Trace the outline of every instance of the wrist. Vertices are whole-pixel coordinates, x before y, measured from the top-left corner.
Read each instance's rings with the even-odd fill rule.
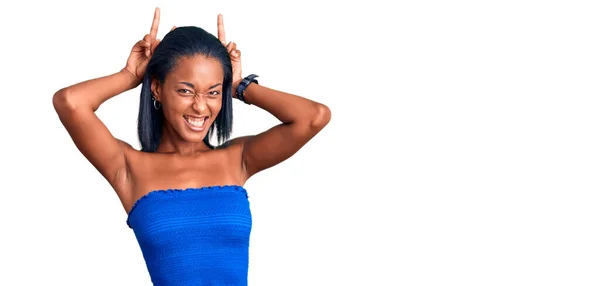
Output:
[[[239,85],[235,88],[235,93],[238,99],[247,104],[250,104],[246,98],[246,92],[245,92],[249,85],[253,83],[258,84],[258,81],[255,79],[259,76],[255,74],[251,74],[241,79]]]
[[[129,84],[130,88],[135,88],[143,81],[140,79],[126,67],[122,69],[121,70],[119,73],[126,79]]]
[[[241,77],[240,79],[233,81],[232,86],[232,97],[238,99],[236,90],[237,90],[238,87],[242,80]]]

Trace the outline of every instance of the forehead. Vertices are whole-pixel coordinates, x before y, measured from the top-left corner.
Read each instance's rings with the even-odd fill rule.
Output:
[[[184,81],[194,83],[200,86],[207,85],[211,85],[222,82],[224,76],[221,64],[217,59],[205,56],[206,55],[198,55],[194,56],[180,58],[167,76],[166,80]]]

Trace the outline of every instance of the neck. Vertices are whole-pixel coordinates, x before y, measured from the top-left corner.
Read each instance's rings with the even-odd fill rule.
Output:
[[[160,143],[156,151],[156,152],[161,153],[173,153],[183,155],[190,155],[210,150],[212,149],[203,142],[192,142],[186,141],[182,138],[171,128],[167,126],[163,126],[162,134],[161,136]]]

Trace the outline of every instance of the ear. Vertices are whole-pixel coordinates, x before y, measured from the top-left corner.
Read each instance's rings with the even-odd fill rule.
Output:
[[[155,79],[152,79],[151,84],[151,91],[153,96],[156,100],[160,102],[161,100],[161,96],[160,92],[161,88],[159,81]]]

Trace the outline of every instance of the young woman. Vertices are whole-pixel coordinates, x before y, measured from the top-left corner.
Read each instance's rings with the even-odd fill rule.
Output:
[[[128,216],[127,223],[133,230],[143,253],[150,276],[155,285],[247,285],[249,238],[252,222],[246,190],[242,187],[250,177],[289,158],[328,124],[331,115],[327,106],[305,98],[265,87],[259,84],[254,74],[243,79],[241,69],[241,55],[234,42],[226,42],[222,17],[218,15],[218,38],[198,27],[180,27],[172,29],[161,41],[156,39],[160,14],[157,7],[150,33],[134,45],[125,67],[117,73],[79,83],[59,90],[52,98],[55,110],[77,147],[114,188]],[[115,138],[94,113],[101,104],[112,97],[137,86],[142,83],[138,124],[138,134],[142,149],[138,150]],[[267,111],[280,120],[280,124],[260,134],[229,140],[232,124],[232,97]],[[216,135],[219,144],[212,145],[210,139]]]

